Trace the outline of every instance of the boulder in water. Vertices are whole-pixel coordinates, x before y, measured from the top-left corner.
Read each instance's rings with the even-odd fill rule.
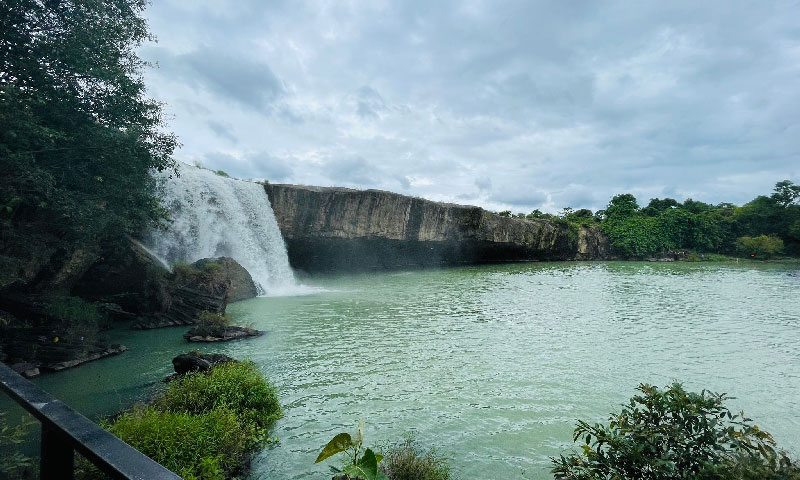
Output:
[[[207,371],[219,364],[236,361],[232,358],[222,354],[204,354],[197,351],[179,355],[171,360],[175,371],[179,376],[194,371]]]
[[[221,342],[235,340],[244,338],[260,336],[264,333],[252,328],[236,326],[229,326],[222,328],[213,330],[209,332],[205,331],[200,331],[196,328],[190,329],[183,337],[190,342]]]
[[[207,269],[210,264],[217,264],[227,278],[228,282],[228,302],[234,302],[255,297],[259,294],[257,288],[249,272],[235,260],[229,257],[220,257],[216,258],[207,258],[196,261],[191,265],[200,270]]]

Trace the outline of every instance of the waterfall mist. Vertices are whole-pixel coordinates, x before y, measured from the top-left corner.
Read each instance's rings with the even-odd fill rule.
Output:
[[[228,256],[240,263],[251,275],[261,295],[280,295],[300,293],[289,263],[285,245],[268,198],[262,185],[220,176],[211,171],[179,163],[179,177],[171,176],[167,173],[155,173],[163,205],[169,209],[172,222],[167,231],[151,231],[144,242],[147,247],[168,264],[179,262],[191,263],[202,258]]]

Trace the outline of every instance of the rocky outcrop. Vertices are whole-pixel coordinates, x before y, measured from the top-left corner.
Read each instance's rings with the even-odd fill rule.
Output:
[[[202,312],[224,313],[229,302],[255,297],[257,293],[256,287],[249,273],[233,259],[226,257],[202,259],[190,265],[177,265],[172,272],[136,240],[131,239],[127,247],[107,255],[94,265],[73,288],[72,294],[101,303],[112,317],[119,319],[135,319],[134,328],[145,329],[173,326],[193,325]]]
[[[200,259],[192,265],[196,268],[202,269],[211,263],[218,264],[228,281],[227,298],[229,303],[247,299],[254,298],[258,295],[258,290],[249,272],[237,262],[231,258],[227,257]]]
[[[273,184],[266,184],[265,188],[286,243],[291,265],[295,268],[308,271],[383,269],[468,263],[602,258],[605,254],[605,241],[597,230],[579,229],[551,221],[502,217],[478,207],[441,203],[383,191]]]
[[[236,361],[232,358],[222,354],[205,354],[195,351],[185,354],[181,354],[174,358],[172,362],[176,375],[182,375],[190,372],[199,371],[207,371],[220,364]]]
[[[203,343],[222,342],[241,339],[251,337],[261,336],[264,332],[248,327],[232,326],[225,327],[208,331],[204,329],[193,328],[183,335],[184,339],[190,342],[199,342]]]

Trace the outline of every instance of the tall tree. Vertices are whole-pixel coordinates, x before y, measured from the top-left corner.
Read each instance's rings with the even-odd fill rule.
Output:
[[[158,203],[149,171],[169,169],[174,165],[171,155],[177,144],[176,136],[163,130],[161,105],[146,97],[142,71],[148,64],[136,55],[137,47],[151,38],[142,14],[147,2],[140,0],[0,0],[0,220],[6,230],[34,221],[45,222],[66,242],[106,241],[127,234],[137,234],[143,227],[166,218]]]

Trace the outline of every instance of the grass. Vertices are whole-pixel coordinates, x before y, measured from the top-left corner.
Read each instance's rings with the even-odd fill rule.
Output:
[[[402,442],[389,447],[386,455],[380,464],[380,469],[392,480],[450,480],[454,478],[449,465],[449,460],[433,448],[426,450],[421,449],[410,437]]]
[[[208,373],[190,373],[183,378],[170,384],[166,392],[156,400],[156,406],[165,411],[194,413],[200,414],[220,408],[226,408],[234,411],[250,423],[260,428],[265,428],[282,415],[278,399],[276,389],[267,382],[252,362],[230,362],[216,366]]]
[[[242,463],[247,452],[251,446],[248,440],[247,430],[236,413],[229,409],[216,409],[200,414],[164,411],[152,406],[143,406],[121,416],[112,424],[107,427],[109,431],[157,462],[186,479],[223,480],[227,472],[235,471]]]
[[[220,480],[228,478],[243,468],[253,448],[268,441],[267,430],[281,414],[276,390],[262,375],[253,362],[232,362],[217,366],[208,372],[192,373],[170,383],[166,391],[149,405],[140,405],[103,426],[112,433],[164,466],[187,480]]]
[[[217,331],[222,330],[230,326],[231,322],[227,316],[222,314],[205,311],[203,310],[191,331],[201,335],[209,335]]]

